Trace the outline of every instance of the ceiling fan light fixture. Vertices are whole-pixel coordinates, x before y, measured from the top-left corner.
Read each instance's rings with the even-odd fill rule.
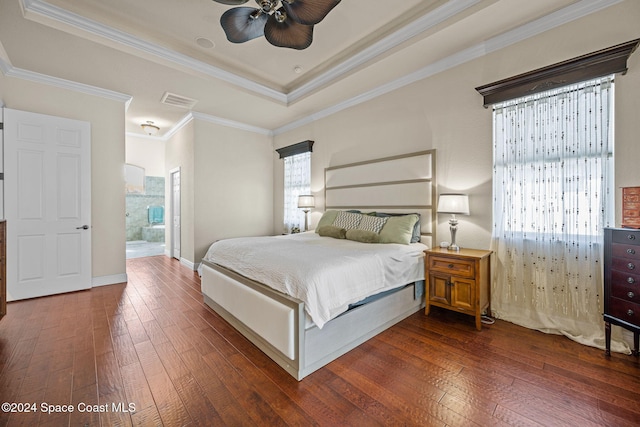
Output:
[[[333,8],[339,4],[341,0],[298,0],[290,1],[282,0],[282,6],[290,17],[297,22],[304,25],[313,25],[317,24],[323,20]]]
[[[229,41],[233,43],[243,43],[264,35],[264,27],[270,15],[266,15],[258,9],[246,7],[238,7],[230,9],[223,13],[220,20],[223,29]]]
[[[303,50],[310,46],[313,40],[313,31],[314,27],[300,24],[291,19],[287,19],[280,21],[272,14],[267,21],[264,30],[264,35],[268,42],[277,47],[284,47],[299,50]]]
[[[313,26],[322,21],[331,10],[339,4],[341,0],[255,0],[259,8],[241,7],[232,8],[223,13],[220,20],[221,25],[229,41],[235,43],[243,43],[264,35],[268,42],[276,46],[302,50],[310,46],[313,38]],[[230,5],[239,5],[244,4],[249,0],[213,0],[219,3]]]

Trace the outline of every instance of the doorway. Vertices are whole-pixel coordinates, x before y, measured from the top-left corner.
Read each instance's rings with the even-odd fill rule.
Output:
[[[181,256],[181,208],[180,199],[181,201],[180,167],[170,170],[171,200],[171,204],[170,202],[172,221],[170,245],[171,257],[180,260]]]

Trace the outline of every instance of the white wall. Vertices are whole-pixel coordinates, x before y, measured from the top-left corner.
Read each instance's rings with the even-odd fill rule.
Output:
[[[269,235],[274,233],[273,226],[273,165],[271,159],[273,148],[271,137],[259,134],[222,126],[201,120],[195,120],[195,127],[195,217],[195,260],[199,262],[212,242],[223,238],[243,236]]]
[[[169,171],[177,167],[181,168],[182,225],[181,256],[186,263],[197,265],[212,242],[224,238],[273,234],[273,167],[271,156],[273,149],[271,140],[268,136],[231,128],[194,118],[166,143],[166,182],[169,182]],[[171,186],[167,185],[166,197],[169,201]],[[172,218],[169,210],[166,218]]]
[[[128,134],[125,138],[125,159],[126,163],[142,167],[145,169],[145,176],[160,177],[165,177],[165,141],[159,138],[136,137]]]
[[[463,247],[489,248],[492,224],[492,111],[482,107],[482,97],[475,91],[476,87],[640,37],[640,1],[627,1],[565,25],[364,103],[278,136],[274,139],[274,147],[279,148],[308,139],[315,141],[312,157],[312,190],[318,198],[311,220],[317,222],[323,208],[323,171],[326,167],[385,156],[435,148],[437,152],[437,177],[440,193],[452,190],[469,193],[471,216],[460,218],[457,243]],[[626,76],[618,76],[616,86],[616,185],[640,185],[640,175],[636,166],[640,158],[640,146],[637,142],[637,119],[640,108],[640,52],[635,52],[629,62],[630,69]],[[275,185],[274,228],[278,229],[282,221],[282,161],[273,156]],[[439,215],[436,241],[449,239],[448,216]],[[619,213],[619,199],[616,204]]]

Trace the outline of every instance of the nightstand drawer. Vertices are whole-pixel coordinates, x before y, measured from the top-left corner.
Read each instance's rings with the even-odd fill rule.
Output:
[[[461,277],[471,278],[475,277],[475,260],[470,260],[458,259],[450,257],[441,257],[433,255],[429,257],[429,264],[428,268],[430,271],[454,274]]]

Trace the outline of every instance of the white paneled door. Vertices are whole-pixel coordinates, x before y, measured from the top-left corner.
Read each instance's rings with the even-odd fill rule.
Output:
[[[17,300],[91,288],[91,170],[90,123],[10,109],[4,109],[5,149],[5,208],[7,224],[7,300]]]

